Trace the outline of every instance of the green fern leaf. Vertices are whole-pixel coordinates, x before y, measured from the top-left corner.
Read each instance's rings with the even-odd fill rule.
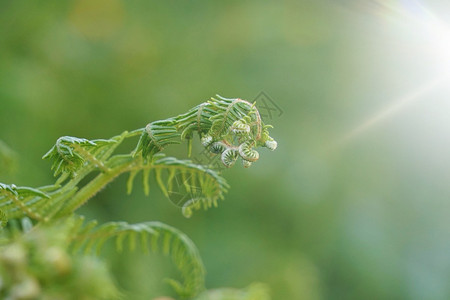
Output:
[[[147,158],[152,156],[157,153],[161,151],[168,145],[173,144],[177,144],[181,142],[181,134],[177,132],[176,127],[172,126],[173,121],[169,119],[170,120],[165,120],[153,122],[147,125],[142,133],[141,137],[138,143],[135,153],[141,153],[143,157]]]
[[[71,230],[72,240],[72,248],[76,251],[84,251],[84,253],[100,252],[106,241],[115,239],[117,249],[121,251],[125,248],[124,244],[128,243],[127,248],[132,251],[137,247],[139,242],[144,252],[156,252],[160,249],[162,249],[163,254],[171,257],[173,262],[181,274],[183,281],[181,282],[171,279],[167,281],[175,288],[177,293],[183,297],[190,298],[195,296],[204,289],[204,278],[205,272],[204,267],[197,249],[191,240],[184,234],[178,230],[172,227],[159,222],[149,222],[137,224],[130,224],[123,222],[110,222],[95,228],[95,223],[89,223],[84,227],[78,225],[83,221],[83,217],[73,217],[71,221],[78,232]]]
[[[40,201],[49,199],[50,197],[48,194],[38,189],[27,187],[18,187],[13,184],[11,185],[7,185],[0,182],[0,209],[4,212],[8,219],[17,218],[27,216],[37,220],[41,220],[44,218],[37,211],[35,204]]]
[[[204,210],[213,206],[217,206],[217,201],[224,198],[224,193],[228,190],[229,186],[226,182],[224,178],[219,175],[215,170],[208,169],[203,166],[195,164],[188,160],[181,160],[171,157],[165,157],[156,161],[153,165],[156,171],[156,178],[160,188],[166,196],[175,204],[182,207],[183,214],[187,217],[191,216],[193,210],[204,208]]]
[[[67,136],[63,136],[58,139],[56,143],[43,157],[43,159],[49,159],[53,160],[52,168],[55,177],[62,173],[68,173],[72,176],[74,176],[78,170],[82,168],[86,162],[89,162],[100,169],[104,168],[101,160],[96,157],[97,155],[101,156],[108,152],[108,148],[118,141],[113,139],[109,140],[95,140],[91,141],[86,139]]]

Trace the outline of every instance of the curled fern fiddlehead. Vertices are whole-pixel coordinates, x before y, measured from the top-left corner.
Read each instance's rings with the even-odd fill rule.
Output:
[[[209,151],[214,154],[219,154],[223,152],[228,148],[227,145],[222,142],[216,142],[210,146]]]
[[[226,167],[230,167],[233,166],[236,161],[238,157],[238,152],[235,150],[237,149],[227,148],[226,150],[222,152],[221,158],[222,162]]]
[[[208,149],[212,154],[220,154],[224,165],[229,168],[234,164],[236,150],[242,159],[249,161],[242,164],[246,167],[250,167],[249,162],[254,162],[259,159],[259,153],[253,148],[260,147],[266,147],[274,151],[278,144],[269,136],[268,129],[272,126],[264,124],[255,105],[239,98],[229,99],[218,96],[209,101],[192,109],[185,114],[158,122],[157,128],[154,123],[150,123],[142,134],[136,153],[141,153],[143,157],[150,157],[163,149],[168,144],[178,143],[183,139],[190,141],[195,130],[200,137],[202,145]]]
[[[242,159],[252,162],[254,162],[258,160],[259,158],[259,154],[256,150],[252,149],[252,143],[250,142],[243,142],[239,147],[239,155],[240,155]]]
[[[86,160],[92,160],[95,164],[97,160],[98,167],[103,167],[103,164],[96,158],[96,154],[102,154],[102,147],[114,142],[113,140],[97,140],[91,141],[86,139],[67,136],[65,136],[58,139],[56,143],[43,157],[43,159],[53,159],[52,170],[54,170],[54,175],[57,176],[62,173],[67,173],[74,176],[79,169],[82,168]]]
[[[205,134],[207,135],[203,135],[201,139],[201,142],[204,147],[206,147],[212,144],[213,142],[213,138],[209,135]]]

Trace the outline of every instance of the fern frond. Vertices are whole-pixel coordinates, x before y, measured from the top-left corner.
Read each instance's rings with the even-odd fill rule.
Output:
[[[127,183],[127,191],[131,192],[134,179],[138,172],[143,171],[144,192],[148,195],[150,186],[148,181],[150,174],[154,174],[157,183],[164,195],[177,205],[181,207],[185,216],[190,216],[193,210],[217,205],[217,200],[222,198],[228,187],[224,179],[208,166],[195,165],[191,162],[165,157],[160,151],[169,145],[179,143],[183,138],[191,142],[194,131],[198,133],[204,146],[214,155],[219,155],[224,165],[230,168],[240,157],[244,167],[248,167],[260,157],[255,148],[261,146],[274,150],[278,144],[269,136],[268,129],[272,126],[263,124],[255,105],[240,99],[229,99],[218,96],[176,117],[150,123],[143,129],[127,132],[107,140],[90,140],[66,136],[58,139],[55,146],[43,157],[53,159],[52,168],[56,175],[61,175],[47,196],[33,194],[20,196],[13,193],[7,198],[0,198],[0,207],[9,218],[28,216],[37,220],[45,220],[69,215],[91,198],[107,184],[123,173],[129,173],[130,177]],[[112,154],[125,138],[131,137],[141,135],[136,149],[130,154]],[[89,173],[99,171],[97,176],[83,187],[78,185]]]
[[[223,199],[226,192],[229,187],[225,179],[216,172],[201,165],[194,164],[189,160],[181,160],[171,157],[166,157],[159,155],[157,159],[150,163],[142,161],[139,164],[135,163],[130,170],[130,176],[127,183],[127,191],[131,193],[133,185],[133,181],[139,171],[143,169],[144,188],[147,194],[149,183],[148,184],[149,174],[154,174],[157,183],[163,194],[171,200],[176,205],[182,208],[183,213],[187,218],[192,215],[193,210],[204,208],[206,209],[217,205],[218,200]]]
[[[45,198],[49,198],[49,196],[41,190],[29,187],[19,187],[13,184],[9,185],[4,184],[0,182],[0,196],[5,196],[9,194],[18,196],[22,197],[33,196],[39,196]]]
[[[157,222],[150,222],[132,225],[123,222],[109,223],[100,226],[94,221],[85,224],[83,218],[71,217],[74,211],[93,197],[103,188],[121,174],[128,173],[127,192],[132,192],[134,178],[142,171],[144,191],[148,195],[150,187],[149,178],[153,176],[163,194],[182,209],[183,214],[188,218],[195,209],[215,207],[229,187],[224,178],[209,166],[196,165],[190,161],[167,157],[161,152],[168,146],[186,140],[190,150],[194,132],[198,134],[204,147],[214,155],[220,155],[224,165],[230,167],[240,158],[245,168],[260,158],[256,147],[266,147],[273,151],[278,143],[268,134],[270,126],[263,123],[255,104],[241,99],[229,99],[218,96],[178,116],[150,123],[145,128],[123,133],[110,139],[90,140],[66,136],[59,138],[56,143],[43,157],[51,159],[54,175],[59,176],[54,185],[37,188],[20,187],[0,183],[0,229],[9,220],[8,229],[0,231],[0,243],[16,235],[43,234],[61,241],[60,250],[65,252],[68,242],[73,251],[83,250],[84,252],[99,251],[106,241],[115,240],[117,249],[121,250],[125,247],[132,250],[140,246],[144,252],[159,251],[171,257],[181,274],[181,282],[172,279],[168,281],[182,297],[192,298],[203,291],[205,271],[196,247],[183,233],[167,225]],[[227,289],[205,293],[200,299],[255,300],[268,299],[261,290],[253,287],[243,291]],[[141,135],[134,150],[127,154],[113,153],[124,139]],[[83,180],[92,173],[96,176],[89,181]],[[30,230],[36,223],[40,225],[36,230]]]
[[[43,159],[49,159],[53,160],[52,168],[55,177],[62,173],[68,173],[73,176],[75,175],[78,170],[82,168],[86,161],[90,162],[100,169],[104,169],[103,163],[95,156],[104,154],[107,150],[108,146],[117,142],[113,139],[109,140],[88,140],[83,138],[79,138],[67,136],[63,136],[58,139],[56,143],[43,157]]]
[[[42,220],[44,219],[40,213],[36,211],[32,205],[33,204],[28,201],[32,200],[36,201],[37,200],[48,199],[51,197],[44,192],[38,189],[27,187],[18,187],[13,184],[11,185],[7,185],[0,182],[0,208],[5,214],[8,220],[9,219],[25,216],[28,216],[36,220]]]
[[[81,225],[83,221],[82,217],[74,218],[73,225],[74,230],[71,231],[72,247],[75,251],[83,251],[86,253],[99,252],[108,240],[115,240],[117,250],[121,252],[125,246],[133,252],[139,245],[144,253],[151,252],[160,252],[171,257],[174,264],[180,272],[182,279],[182,283],[172,279],[168,281],[180,296],[190,298],[195,296],[204,289],[204,280],[205,272],[203,264],[197,249],[192,241],[184,234],[175,228],[159,222],[150,222],[135,224],[130,224],[123,222],[112,222],[96,227],[96,222],[91,222],[84,226]]]
[[[177,130],[172,124],[174,123],[169,119],[165,120],[153,122],[147,125],[144,130],[138,143],[135,153],[142,153],[142,156],[145,157],[151,156],[158,152],[162,151],[167,145],[180,143],[181,134],[177,132]]]
[[[179,193],[183,196],[188,196],[183,199],[178,198],[179,202],[174,204],[182,206],[183,214],[187,217],[191,217],[193,209],[206,209],[217,205],[217,201],[224,198],[224,194],[229,187],[224,178],[220,176],[217,172],[206,168],[200,165],[194,164],[190,161],[186,160],[181,160],[171,157],[159,159],[153,166],[157,169],[165,170],[167,173],[167,181],[159,180],[159,185],[162,190],[166,189],[169,196],[174,194],[174,189],[177,188],[175,192]],[[163,175],[157,175],[157,179]]]
[[[212,124],[210,119],[215,113],[213,109],[211,104],[205,102],[193,108],[186,113],[181,115],[174,118],[176,125],[177,130],[182,132],[182,139],[188,138],[192,137],[194,131],[196,131],[200,136],[204,133],[208,132]]]
[[[212,97],[209,102],[214,108],[216,113],[210,118],[213,122],[209,134],[216,140],[221,139],[228,134],[228,131],[236,121],[238,121],[249,115],[254,110],[253,105],[246,101],[238,98],[234,99],[228,99],[217,95],[217,99]]]
[[[105,263],[92,256],[71,255],[68,250],[70,240],[68,234],[69,225],[66,221],[62,222],[46,223],[29,230],[32,225],[29,219],[23,218],[19,225],[19,220],[11,220],[11,224],[4,230],[0,230],[0,276],[1,282],[0,299],[57,299],[61,300],[80,299],[91,299],[104,300],[123,299],[110,272]]]

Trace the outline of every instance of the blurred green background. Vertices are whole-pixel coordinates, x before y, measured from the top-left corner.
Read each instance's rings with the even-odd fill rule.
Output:
[[[179,228],[192,238],[198,247],[206,265],[208,287],[243,287],[257,280],[270,285],[274,299],[450,299],[450,90],[446,74],[449,69],[449,40],[442,26],[450,14],[450,6],[445,0],[425,1],[326,0],[310,1],[126,1],[114,0],[38,1],[0,0],[0,139],[13,149],[18,159],[14,171],[0,176],[0,182],[34,186],[53,183],[50,163],[39,159],[62,134],[90,138],[107,138],[125,131],[143,127],[149,122],[182,113],[217,93],[228,98],[239,97],[253,102],[262,90],[281,109],[266,117],[266,122],[275,126],[271,133],[280,146],[275,152],[261,150],[261,159],[248,170],[237,166],[223,173],[232,187],[219,208],[198,213],[188,220],[155,187],[149,198],[138,188],[128,197],[125,192],[125,178],[119,178],[80,210],[90,218],[134,222],[158,220]],[[146,256],[136,253],[119,256],[112,252],[107,254],[118,281],[130,299],[146,299],[171,292],[160,280],[173,272],[170,263],[159,256]]]

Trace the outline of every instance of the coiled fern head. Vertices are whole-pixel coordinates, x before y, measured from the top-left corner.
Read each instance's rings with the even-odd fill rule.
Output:
[[[141,137],[135,153],[141,153],[144,158],[150,157],[162,150],[168,145],[178,143],[185,139],[191,142],[194,132],[198,133],[202,144],[210,153],[220,155],[222,163],[227,167],[231,167],[239,157],[242,161],[244,167],[248,167],[259,158],[259,154],[254,148],[265,147],[274,151],[277,147],[277,143],[269,134],[268,129],[273,126],[265,125],[255,104],[238,98],[230,99],[217,95],[216,99],[212,98],[207,102],[193,108],[186,113],[176,117],[151,123],[147,125]]]
[[[112,140],[89,140],[82,138],[67,136],[63,136],[58,139],[55,144],[43,157],[43,159],[51,159],[53,162],[51,169],[54,170],[54,175],[57,176],[63,173],[67,173],[73,176],[79,170],[83,167],[86,160],[83,154],[95,151],[100,154],[104,146],[115,142]]]

